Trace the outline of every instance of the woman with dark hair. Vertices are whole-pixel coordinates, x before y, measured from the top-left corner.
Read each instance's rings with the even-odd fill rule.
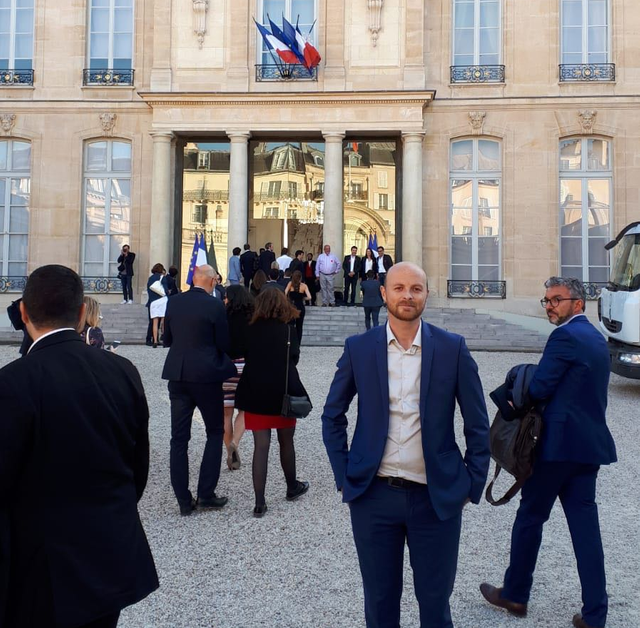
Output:
[[[285,293],[299,312],[299,317],[295,320],[295,324],[299,346],[302,339],[304,318],[306,313],[305,302],[310,302],[311,295],[306,284],[302,283],[302,273],[296,270],[292,275],[291,280],[285,289]]]
[[[168,274],[164,276],[162,282],[165,287],[167,297],[173,296],[179,293],[180,291],[176,278],[178,274],[178,270],[175,266],[171,266],[168,271]]]
[[[263,270],[259,269],[254,275],[250,289],[252,296],[257,297],[260,293],[263,287],[267,282],[267,276]]]
[[[214,289],[216,293],[217,297],[224,301],[226,290],[223,281],[223,279],[220,273],[216,273],[216,278],[217,282]]]
[[[224,403],[224,441],[227,451],[227,465],[230,470],[236,470],[240,468],[241,462],[238,449],[240,441],[245,431],[245,418],[243,410],[239,410],[234,423],[232,420],[235,406],[235,395],[239,380],[244,368],[245,360],[246,338],[248,333],[249,325],[254,313],[254,299],[243,285],[233,284],[227,288],[224,301],[226,306],[227,318],[230,337],[230,346],[228,355],[233,361],[237,369],[237,376],[231,378],[223,383]]]
[[[300,315],[280,290],[266,290],[257,297],[253,317],[246,334],[245,365],[236,393],[236,407],[245,411],[245,427],[253,432],[254,448],[252,471],[255,496],[254,517],[262,517],[267,510],[265,493],[268,459],[272,429],[276,429],[280,448],[280,460],[287,484],[286,501],[294,501],[308,491],[309,484],[296,479],[296,463],[294,443],[296,420],[281,416],[282,403],[285,392],[293,396],[308,396],[299,376],[296,366],[299,358],[299,343],[289,323]],[[288,390],[285,391],[285,380],[288,372]]]
[[[151,314],[151,307],[152,303],[167,295],[165,289],[165,296],[156,290],[151,288],[158,281],[162,283],[163,278],[166,273],[164,266],[160,263],[156,263],[151,270],[151,275],[147,282],[147,287],[148,299],[146,305],[149,317],[149,322],[146,339],[146,343],[148,346],[157,345],[157,332],[154,340],[153,328],[154,326]]]
[[[361,275],[361,280],[363,281],[367,280],[367,271],[373,271],[375,276],[374,278],[377,278],[377,261],[372,249],[367,247],[365,254],[365,256],[362,260]]]

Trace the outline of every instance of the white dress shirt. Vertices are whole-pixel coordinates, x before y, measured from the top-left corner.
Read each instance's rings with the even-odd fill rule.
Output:
[[[354,272],[354,269],[356,256],[352,255],[350,258],[350,272]]]
[[[368,259],[368,258],[364,260],[365,268],[365,274],[370,270],[374,270],[375,273],[375,268],[374,266],[375,260]]]
[[[290,265],[293,260],[292,258],[285,254],[277,258],[276,261],[278,263],[279,269],[283,272],[288,269]]]
[[[423,484],[427,483],[426,472],[422,442],[420,408],[420,392],[422,355],[422,321],[411,347],[405,351],[398,341],[387,322],[387,348],[389,399],[389,430],[381,464],[378,470],[378,476],[397,477]]]
[[[58,333],[64,331],[77,331],[72,328],[61,328],[52,330],[44,334],[35,340],[26,353],[29,353],[37,343],[47,337]]]
[[[383,273],[383,274],[387,272],[385,267],[384,266],[384,259],[382,255],[379,255],[377,259],[378,269],[378,273]]]

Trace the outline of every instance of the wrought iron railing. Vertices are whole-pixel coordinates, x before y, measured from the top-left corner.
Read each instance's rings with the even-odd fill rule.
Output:
[[[134,69],[83,69],[83,84],[86,86],[118,86],[116,85],[131,86],[134,84]]]
[[[586,292],[587,296],[587,300],[596,300],[599,298],[602,288],[607,286],[607,282],[586,282],[582,285],[584,285]]]
[[[256,82],[267,81],[318,81],[318,68],[317,66],[310,70],[302,65],[296,64],[287,65],[265,64],[256,64]]]
[[[33,85],[34,81],[34,70],[8,70],[0,70],[0,85],[4,86],[9,85]]]
[[[579,82],[602,81],[615,81],[615,64],[605,63],[593,63],[589,64],[561,64],[559,67],[559,78],[560,82]]]
[[[114,292],[121,292],[122,288],[122,285],[120,280],[116,278],[106,277],[85,277],[81,277],[84,291],[88,293],[93,293],[106,294]]]
[[[462,280],[447,280],[447,297],[452,298],[466,297],[475,298],[480,298],[484,297],[506,299],[506,281],[484,281]]]
[[[450,83],[503,83],[505,80],[505,65],[470,65],[468,66],[450,66]]]
[[[26,285],[27,277],[25,276],[5,276],[0,278],[0,293],[6,293],[17,292],[21,293],[24,289]]]
[[[183,193],[183,201],[229,201],[229,192],[226,190],[212,190],[199,188],[201,189],[188,190]]]

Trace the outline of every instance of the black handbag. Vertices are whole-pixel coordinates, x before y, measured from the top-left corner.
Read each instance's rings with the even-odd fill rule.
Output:
[[[293,396],[288,394],[288,387],[290,362],[291,326],[287,325],[288,330],[287,337],[286,367],[285,374],[285,393],[283,397],[281,416],[288,418],[304,418],[309,415],[313,407],[310,400],[307,396]]]

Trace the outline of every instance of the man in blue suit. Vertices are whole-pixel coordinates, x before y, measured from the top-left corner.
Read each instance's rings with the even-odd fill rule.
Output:
[[[545,283],[546,295],[541,302],[551,323],[558,327],[550,336],[528,392],[532,401],[544,406],[543,415],[544,426],[534,473],[523,486],[521,500],[512,532],[511,557],[502,589],[483,582],[480,589],[487,601],[520,617],[526,614],[543,527],[558,496],[565,513],[572,539],[582,589],[583,611],[573,617],[574,628],[601,628],[605,626],[608,604],[604,567],[604,558],[595,499],[598,466],[616,462],[616,449],[605,419],[609,377],[609,355],[605,339],[584,315],[586,296],[584,286],[579,280],[552,277]]]
[[[399,628],[405,540],[409,547],[422,628],[452,628],[449,604],[456,573],[462,509],[468,501],[479,503],[487,476],[489,461],[489,424],[478,371],[463,338],[422,322],[421,317],[429,294],[424,272],[415,264],[401,263],[390,268],[382,294],[388,309],[388,324],[347,340],[323,411],[323,436],[338,489],[350,507],[353,532],[364,586],[366,624],[368,628]],[[454,418],[456,399],[463,415],[466,446],[464,459],[455,441]],[[348,447],[346,413],[354,395],[358,394],[358,417],[352,442]]]

